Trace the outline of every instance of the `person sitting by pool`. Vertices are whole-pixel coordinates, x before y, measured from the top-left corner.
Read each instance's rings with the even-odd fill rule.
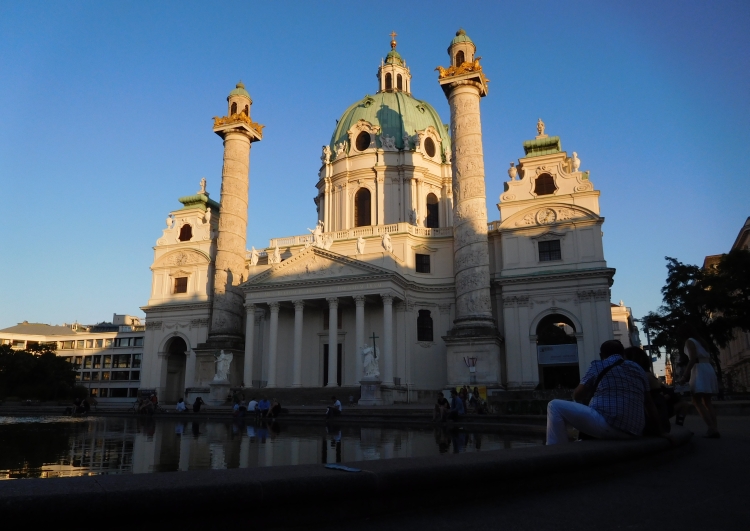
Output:
[[[280,414],[281,410],[281,406],[279,402],[274,398],[272,398],[270,404],[271,404],[269,409],[268,416],[269,417],[273,419],[275,419]]]
[[[335,396],[331,396],[332,404],[327,407],[326,418],[330,418],[332,416],[339,416],[342,411],[342,406],[340,401]]]
[[[441,391],[438,391],[438,397],[437,402],[434,407],[433,414],[433,421],[441,420],[445,420],[446,417],[450,408],[450,404]]]
[[[464,402],[458,394],[455,389],[451,389],[451,398],[450,409],[447,416],[450,419],[455,421],[465,414]]]
[[[248,402],[247,407],[247,412],[252,415],[257,419],[257,418],[259,414],[258,406],[258,402],[255,397],[252,397],[250,401]]]
[[[266,418],[270,409],[271,405],[266,396],[263,396],[258,404],[259,417]]]
[[[178,412],[178,413],[187,411],[187,407],[185,403],[183,398],[179,398],[177,403],[176,406],[176,412]]]
[[[200,396],[199,395],[195,400],[193,404],[193,412],[195,413],[199,413],[202,405],[206,404]]]
[[[84,398],[81,403],[82,413],[85,415],[89,413],[90,411],[90,405],[87,399]]]

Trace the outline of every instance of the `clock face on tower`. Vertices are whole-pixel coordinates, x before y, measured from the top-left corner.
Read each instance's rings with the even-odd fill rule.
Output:
[[[554,210],[547,208],[546,209],[542,209],[538,211],[536,216],[538,224],[548,224],[556,222],[556,214]]]

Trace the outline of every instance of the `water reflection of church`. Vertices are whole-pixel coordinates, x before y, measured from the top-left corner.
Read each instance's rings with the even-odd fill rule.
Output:
[[[356,387],[363,374],[361,350],[374,334],[380,351],[379,370],[386,401],[417,401],[446,386],[470,382],[467,361],[476,360],[475,383],[491,389],[532,389],[575,378],[597,356],[599,344],[613,336],[609,289],[615,272],[604,260],[599,194],[577,155],[563,152],[560,137],[547,135],[540,119],[535,137],[523,143],[523,156],[509,170],[496,221],[487,220],[479,101],[488,88],[471,39],[461,30],[449,46],[450,66],[440,71],[440,83],[451,105],[451,125],[445,124],[430,103],[413,98],[411,72],[392,41],[392,48],[378,69],[378,92],[353,103],[340,117],[329,143],[324,147],[314,195],[319,225],[300,236],[273,238],[266,248],[246,250],[250,145],[262,139],[262,126],[250,120],[252,100],[241,83],[229,94],[227,116],[215,119],[214,130],[224,141],[221,203],[213,201],[203,187],[197,194],[180,198],[183,208],[172,212],[155,248],[152,289],[148,304],[143,387],[157,388],[166,400],[206,393],[215,373],[214,356],[222,350],[233,355],[230,377],[231,386],[279,388]],[[575,345],[556,357],[539,357],[538,344]],[[498,128],[500,120],[485,117],[485,127]]]

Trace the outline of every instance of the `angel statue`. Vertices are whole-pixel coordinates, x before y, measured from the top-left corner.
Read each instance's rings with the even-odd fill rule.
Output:
[[[213,379],[215,381],[224,381],[228,380],[228,377],[230,365],[233,358],[233,353],[226,354],[222,349],[220,355],[215,357],[216,369],[215,375]]]
[[[379,353],[377,347],[370,347],[366,343],[362,348],[361,352],[363,357],[363,376],[367,379],[375,379],[380,376],[379,367]]]
[[[388,233],[384,233],[382,237],[382,245],[386,252],[392,252],[393,250],[391,239],[390,235]]]
[[[255,267],[258,263],[259,258],[259,254],[257,250],[256,250],[253,245],[251,250],[250,257],[250,265]]]
[[[545,127],[545,125],[541,118],[539,118],[537,123],[537,127],[538,135],[540,136],[544,135]]]

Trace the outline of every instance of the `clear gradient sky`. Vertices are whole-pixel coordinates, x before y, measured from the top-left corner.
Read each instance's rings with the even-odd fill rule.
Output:
[[[482,107],[489,220],[499,218],[496,205],[509,163],[523,156],[522,141],[533,138],[538,117],[547,123],[547,134],[561,136],[563,149],[577,152],[601,197],[606,260],[617,269],[611,300],[624,300],[638,317],[657,307],[666,272],[664,256],[699,264],[705,255],[727,252],[750,211],[750,1],[432,2],[63,2],[5,1],[0,4],[0,188],[4,209],[0,243],[0,329],[24,320],[54,324],[110,320],[113,313],[141,314],[150,292],[153,248],[169,211],[181,207],[176,198],[197,192],[200,178],[206,176],[212,199],[219,199],[223,143],[212,131],[212,116],[225,114],[227,94],[241,78],[254,99],[253,119],[265,125],[264,140],[252,148],[248,246],[266,247],[270,237],[302,234],[316,222],[314,198],[321,146],[329,141],[337,119],[351,103],[377,90],[376,69],[389,49],[390,31],[397,31],[398,49],[412,70],[414,96],[432,103],[447,123],[450,114],[433,68],[448,64],[446,49],[459,26],[474,40],[491,85]]]

